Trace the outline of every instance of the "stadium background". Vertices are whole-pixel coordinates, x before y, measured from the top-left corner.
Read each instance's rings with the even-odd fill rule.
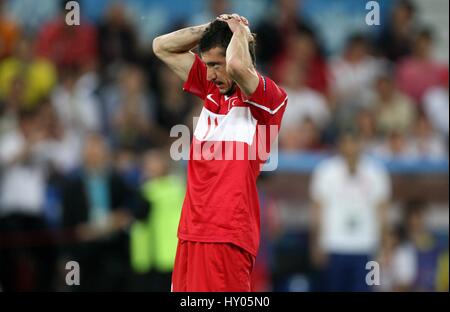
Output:
[[[423,247],[410,241],[422,259],[414,270],[415,277],[402,290],[448,291],[448,243],[449,221],[448,172],[448,54],[449,37],[448,0],[402,1],[380,0],[381,26],[365,25],[366,0],[240,1],[142,1],[81,0],[81,26],[65,27],[64,3],[56,0],[2,0],[0,4],[0,181],[3,187],[0,196],[0,286],[6,290],[57,290],[61,291],[92,290],[163,290],[170,272],[180,205],[183,195],[184,163],[167,160],[172,125],[184,123],[192,127],[192,118],[198,112],[199,102],[181,91],[181,83],[152,55],[151,42],[155,36],[181,27],[205,22],[222,12],[236,12],[247,17],[258,39],[258,69],[292,91],[290,107],[310,103],[309,109],[293,110],[281,138],[278,170],[264,174],[260,182],[262,241],[254,276],[254,289],[265,291],[321,291],[320,272],[311,265],[308,242],[311,229],[309,185],[311,174],[318,163],[335,151],[339,129],[351,126],[357,129],[364,139],[365,152],[382,161],[391,174],[393,193],[389,208],[389,224],[406,232],[404,236],[384,239],[375,258],[389,267],[392,253],[408,241],[408,209],[423,207],[423,235],[430,242]],[[96,206],[106,209],[91,209],[88,203],[80,216],[79,200],[85,190],[78,184],[84,168],[95,168],[107,163],[115,174],[106,200]],[[66,262],[77,259],[81,264],[81,286],[66,286]],[[16,163],[9,157],[21,145],[27,156]],[[382,104],[386,88],[396,94],[391,107]],[[102,181],[93,178],[91,199],[102,192]],[[358,71],[339,65],[352,59]],[[12,180],[17,165],[27,172]],[[106,231],[101,221],[109,216],[112,221]],[[386,285],[376,290],[396,290],[395,285]],[[338,83],[332,77],[352,77]],[[21,134],[28,138],[22,141],[16,137]],[[8,206],[8,200],[21,204]],[[393,36],[398,27],[401,35]]]

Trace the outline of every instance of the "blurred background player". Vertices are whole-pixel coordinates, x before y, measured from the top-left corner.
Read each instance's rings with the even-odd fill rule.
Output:
[[[314,265],[324,268],[324,275],[328,291],[368,291],[365,277],[367,273],[365,264],[374,256],[387,225],[387,210],[391,194],[391,183],[388,175],[383,167],[364,157],[361,153],[361,142],[357,134],[350,132],[346,132],[341,135],[339,143],[340,155],[323,162],[314,171],[311,184],[311,197],[313,202],[311,244],[311,255]]]

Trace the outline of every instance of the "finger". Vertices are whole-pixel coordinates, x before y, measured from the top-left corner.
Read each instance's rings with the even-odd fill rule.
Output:
[[[248,26],[249,25],[249,21],[246,19],[248,18],[246,18],[242,16],[241,15],[241,20],[242,20],[244,24]]]
[[[234,18],[238,20],[239,21],[241,21],[241,16],[239,16],[239,15],[235,13],[231,15],[231,18]]]

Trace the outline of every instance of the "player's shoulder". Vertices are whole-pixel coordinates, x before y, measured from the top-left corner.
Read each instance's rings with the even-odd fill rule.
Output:
[[[363,155],[361,158],[361,163],[363,168],[368,172],[375,174],[385,174],[387,173],[387,169],[384,163],[380,160],[376,158],[367,155]]]
[[[283,87],[282,87],[270,77],[258,72],[258,75],[260,79],[262,86],[263,91],[267,91],[267,90],[271,91],[275,88],[279,90],[281,90],[285,93],[286,93]]]

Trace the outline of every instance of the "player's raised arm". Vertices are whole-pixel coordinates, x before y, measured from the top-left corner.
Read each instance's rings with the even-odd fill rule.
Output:
[[[174,32],[157,37],[153,41],[153,50],[156,56],[169,66],[183,81],[186,81],[191,67],[195,59],[194,55],[191,51],[199,42],[205,29],[208,27],[209,23],[201,25],[185,28]]]
[[[227,72],[230,76],[239,86],[242,91],[248,96],[252,95],[259,83],[259,78],[255,68],[253,62],[249,49],[249,40],[253,40],[253,38],[248,27],[248,22],[245,18],[235,14],[231,15],[222,15],[218,18],[228,23],[233,35],[226,51],[226,66]]]

